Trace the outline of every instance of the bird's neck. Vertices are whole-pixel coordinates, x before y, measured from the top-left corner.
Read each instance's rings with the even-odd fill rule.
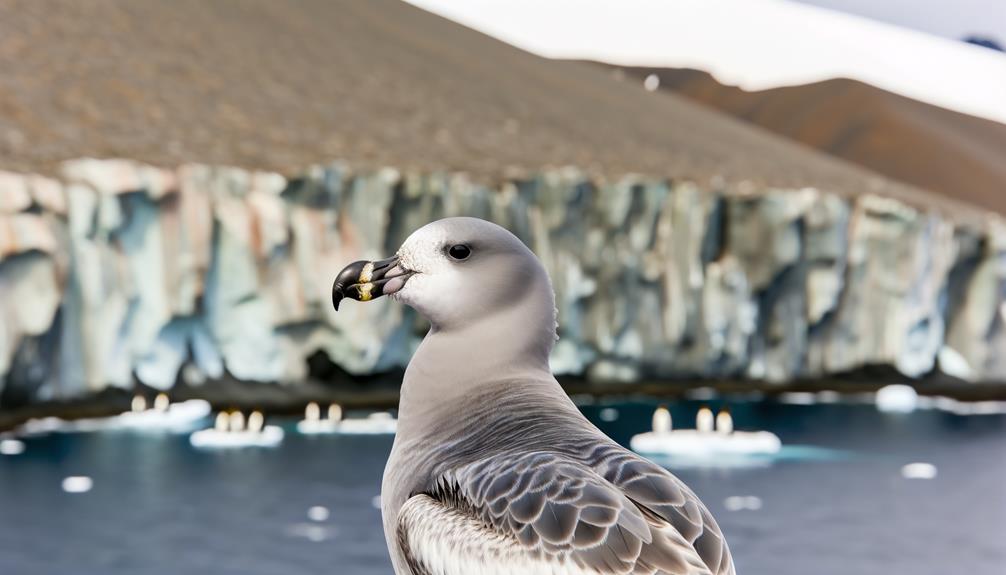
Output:
[[[546,277],[545,283],[534,291],[541,292],[524,298],[508,307],[468,325],[444,329],[434,325],[422,342],[408,365],[403,383],[399,410],[401,419],[407,420],[416,417],[427,418],[434,413],[461,405],[481,388],[514,381],[522,381],[561,392],[549,368],[549,356],[556,338],[555,307],[551,289]]]
[[[543,332],[532,336],[525,327],[501,324],[495,330],[479,329],[475,326],[468,329],[445,331],[431,330],[417,349],[407,368],[403,384],[403,393],[415,392],[431,400],[444,400],[483,384],[490,384],[501,379],[512,379],[516,377],[552,378],[549,363],[550,341],[544,341],[548,335]]]

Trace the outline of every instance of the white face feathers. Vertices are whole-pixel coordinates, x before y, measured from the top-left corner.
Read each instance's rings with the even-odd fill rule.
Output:
[[[522,320],[531,325],[544,321],[549,323],[554,333],[554,297],[544,267],[529,249],[515,236],[500,226],[475,218],[450,218],[431,223],[414,232],[403,244],[397,254],[400,267],[415,272],[393,297],[414,308],[430,320],[437,330],[460,329],[492,319],[499,320],[509,311],[527,310]],[[548,307],[547,317],[534,317],[541,314],[537,308]]]
[[[378,261],[359,261],[351,263],[337,275],[332,288],[333,305],[337,311],[343,298],[367,301],[387,295],[412,307],[430,321],[433,334],[452,336],[451,345],[454,350],[465,349],[470,356],[491,348],[501,360],[545,366],[556,337],[556,311],[553,292],[547,272],[536,256],[514,235],[502,227],[479,218],[446,218],[429,224],[412,233],[393,257]]]

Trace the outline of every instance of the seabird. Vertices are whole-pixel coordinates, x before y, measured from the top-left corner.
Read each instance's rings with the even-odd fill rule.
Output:
[[[710,433],[714,431],[714,416],[710,408],[706,406],[701,406],[696,415],[696,428],[699,432]]]
[[[652,422],[651,426],[654,433],[666,434],[672,432],[672,417],[669,410],[666,407],[660,406],[655,411],[652,417]]]
[[[331,403],[328,409],[328,418],[331,425],[335,425],[342,421],[343,413],[342,409],[340,405],[336,403]]]
[[[715,430],[718,432],[725,435],[730,435],[734,430],[732,417],[727,409],[723,409],[716,415]]]
[[[667,471],[617,444],[592,425],[566,396],[549,369],[549,355],[556,338],[556,311],[550,278],[539,260],[519,239],[500,226],[474,218],[448,218],[431,223],[414,232],[391,259],[350,263],[335,279],[332,296],[336,310],[344,298],[366,301],[387,295],[419,311],[432,326],[408,365],[401,389],[398,431],[383,477],[381,504],[385,532],[396,575],[583,574],[734,574],[734,567],[725,539],[709,511],[686,485]]]

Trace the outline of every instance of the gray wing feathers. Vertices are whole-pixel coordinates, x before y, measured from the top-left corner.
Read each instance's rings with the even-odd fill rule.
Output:
[[[467,532],[466,538],[480,538],[482,542],[460,541],[454,545],[471,551],[474,545],[490,545],[481,552],[510,561],[530,561],[539,566],[554,565],[556,570],[540,572],[692,575],[733,573],[729,555],[716,525],[692,493],[671,475],[628,452],[612,454],[594,470],[577,461],[551,453],[496,456],[444,473],[422,504],[436,503],[452,513],[437,515],[450,525],[431,526],[413,512],[401,535],[414,556],[428,552],[407,541],[434,531],[443,531],[432,538],[442,547],[445,534]]]
[[[650,529],[640,510],[602,478],[580,465],[549,454],[531,454],[520,457],[490,459],[464,468],[444,478],[449,484],[452,479],[464,495],[480,513],[485,522],[514,534],[525,547],[553,555],[574,557],[576,550],[596,549],[595,555],[599,561],[624,565],[634,563],[643,544],[652,542]]]
[[[735,571],[728,547],[715,520],[696,495],[682,482],[662,468],[622,448],[599,448],[592,454],[596,459],[598,471],[651,517],[669,523],[680,537],[692,547],[713,575],[732,575]]]

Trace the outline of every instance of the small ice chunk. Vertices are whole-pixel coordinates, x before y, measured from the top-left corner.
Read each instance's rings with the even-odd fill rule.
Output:
[[[608,422],[612,422],[617,420],[619,416],[619,411],[615,408],[608,407],[600,410],[599,414],[599,418],[603,421]]]
[[[0,454],[13,456],[14,455],[19,455],[25,451],[25,445],[22,441],[15,439],[4,439],[0,441]]]
[[[878,410],[885,412],[909,413],[915,410],[918,404],[918,396],[916,391],[911,387],[907,385],[896,384],[886,386],[882,388],[877,392],[875,400]]]
[[[937,475],[937,468],[933,464],[922,462],[916,462],[905,465],[901,469],[901,473],[904,478],[909,479],[934,479]]]
[[[307,515],[310,520],[316,522],[322,522],[327,521],[330,515],[329,509],[323,506],[317,505],[308,509]]]
[[[63,491],[67,493],[85,493],[91,490],[93,486],[93,481],[90,477],[84,476],[70,476],[63,479],[62,484]]]

